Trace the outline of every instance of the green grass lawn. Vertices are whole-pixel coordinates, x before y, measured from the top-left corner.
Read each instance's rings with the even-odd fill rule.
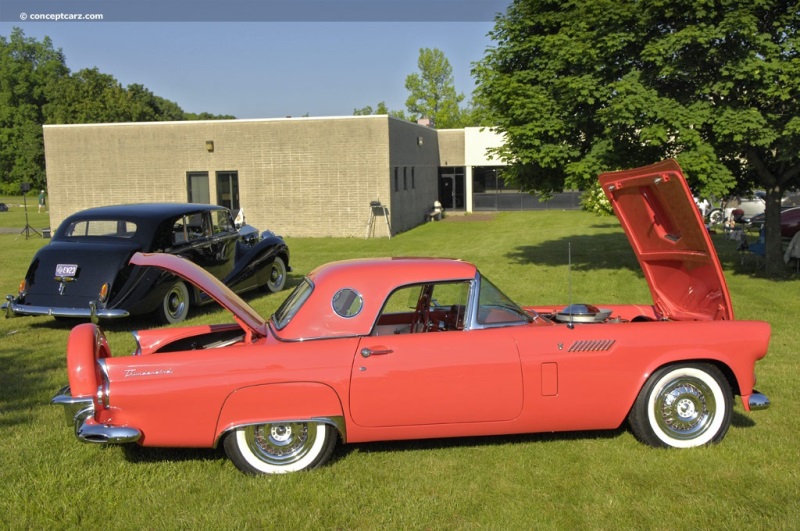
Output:
[[[69,327],[50,318],[0,319],[0,529],[121,529],[296,528],[373,529],[377,528],[600,529],[794,529],[800,521],[800,355],[799,301],[800,281],[795,274],[777,282],[753,275],[753,262],[742,264],[735,243],[716,236],[715,241],[725,269],[737,318],[770,321],[773,333],[769,355],[757,365],[758,388],[774,402],[770,410],[746,414],[737,399],[732,428],[720,446],[681,451],[652,449],[637,442],[624,426],[618,431],[359,444],[339,448],[328,466],[307,473],[255,478],[240,474],[220,451],[91,446],[79,443],[65,423],[62,409],[47,404],[66,379],[64,351]],[[573,302],[606,303],[648,303],[651,297],[629,246],[615,218],[601,218],[582,212],[499,213],[488,221],[477,215],[428,224],[389,239],[288,239],[294,269],[287,290],[316,265],[333,260],[369,256],[449,256],[471,260],[513,299],[525,304],[565,304],[569,298],[567,256],[571,252]],[[0,235],[0,294],[14,293],[33,255],[48,240]],[[152,326],[145,318],[110,324],[107,331],[113,353],[126,355],[134,349],[130,329]],[[275,310],[285,294],[248,297],[249,302],[265,316]],[[189,324],[228,320],[221,311],[206,307],[192,313]]]

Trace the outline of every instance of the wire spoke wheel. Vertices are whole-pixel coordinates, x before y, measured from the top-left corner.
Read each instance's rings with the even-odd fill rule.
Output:
[[[320,422],[278,422],[273,423],[245,426],[237,429],[226,437],[224,444],[228,456],[240,470],[253,474],[266,474],[292,472],[314,468],[324,463],[330,456],[337,439],[335,428]]]

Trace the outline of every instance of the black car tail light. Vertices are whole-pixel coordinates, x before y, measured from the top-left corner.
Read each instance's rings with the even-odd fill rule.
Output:
[[[99,302],[101,303],[105,303],[108,298],[109,293],[110,291],[110,287],[108,283],[104,283],[101,288],[99,294]]]

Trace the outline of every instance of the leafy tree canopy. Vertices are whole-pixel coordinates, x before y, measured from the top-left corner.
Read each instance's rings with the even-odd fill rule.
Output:
[[[419,53],[418,64],[419,72],[408,75],[405,82],[405,88],[410,92],[406,102],[406,106],[413,122],[421,118],[429,118],[435,127],[440,128],[462,127],[462,112],[459,105],[464,98],[463,94],[456,93],[451,65],[441,50],[437,49],[422,48]]]
[[[391,111],[383,101],[382,101],[377,104],[377,108],[375,109],[368,105],[359,109],[354,109],[353,114],[354,116],[377,115],[387,115],[402,119],[406,119],[405,115],[403,111]]]
[[[478,97],[487,106],[497,128],[506,135],[507,143],[500,154],[513,164],[509,177],[525,188],[548,192],[568,187],[588,189],[599,172],[647,164],[672,156],[680,162],[697,194],[720,197],[732,189],[760,188],[767,190],[767,272],[775,273],[780,261],[779,200],[785,190],[800,185],[800,67],[797,30],[800,19],[800,2],[792,0],[514,0],[489,33],[496,43],[474,67]]]

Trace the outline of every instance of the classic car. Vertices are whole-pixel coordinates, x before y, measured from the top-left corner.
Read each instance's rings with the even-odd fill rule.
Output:
[[[707,217],[710,224],[715,225],[726,222],[745,223],[749,223],[751,218],[764,213],[766,205],[766,194],[762,191],[754,191],[749,194],[737,195],[733,195],[723,200],[721,206],[716,208],[712,208],[707,211]]]
[[[782,208],[780,215],[780,229],[782,238],[790,239],[798,232],[800,232],[800,207]],[[764,227],[766,219],[764,212],[752,218],[749,225],[756,229],[760,229]]]
[[[170,255],[135,253],[130,261],[136,265],[162,268],[198,286],[231,312],[233,323],[134,332],[137,344],[134,355],[113,357],[101,328],[89,322],[72,329],[67,346],[68,384],[52,400],[63,407],[78,440],[89,443],[135,443],[150,447],[223,447],[234,465],[247,474],[271,474],[315,468],[328,460],[336,443],[546,432],[617,429],[627,421],[634,436],[651,446],[685,448],[720,442],[730,427],[734,397],[738,395],[746,412],[768,408],[769,400],[755,389],[755,362],[767,354],[771,326],[763,321],[736,321],[721,267],[677,163],[670,161],[649,167],[599,177],[632,244],[652,293],[652,304],[519,306],[471,264],[457,259],[404,257],[349,260],[322,265],[309,273],[268,320],[262,317],[223,285],[195,266]]]
[[[237,228],[227,207],[200,204],[152,203],[99,207],[78,212],[66,218],[57,229],[51,241],[36,253],[16,296],[9,295],[3,307],[7,315],[48,315],[64,318],[85,318],[108,319],[155,312],[166,323],[176,323],[184,320],[193,304],[202,304],[213,301],[197,289],[162,269],[142,267],[128,263],[135,252],[158,252],[176,255],[196,263],[238,293],[258,288],[272,292],[283,290],[289,265],[289,250],[283,239],[268,231],[260,235],[256,229],[248,225]]]

